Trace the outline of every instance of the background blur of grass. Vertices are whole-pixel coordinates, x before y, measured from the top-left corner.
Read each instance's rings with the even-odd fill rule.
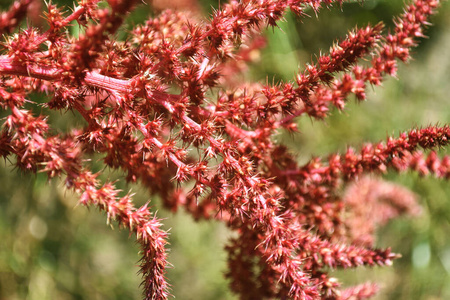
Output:
[[[138,248],[132,236],[115,226],[113,231],[107,226],[105,216],[94,209],[89,210],[77,205],[77,197],[65,191],[63,183],[55,180],[48,184],[46,176],[23,174],[15,170],[7,160],[0,167],[0,299],[139,299]],[[336,112],[323,123],[306,118],[299,120],[301,134],[295,136],[279,135],[281,139],[291,146],[303,162],[314,156],[323,156],[336,151],[344,151],[347,146],[359,147],[365,141],[376,142],[411,127],[450,122],[450,5],[445,1],[439,14],[433,18],[434,26],[427,30],[428,40],[422,40],[419,48],[414,49],[414,59],[409,65],[401,65],[397,79],[389,79],[369,93],[368,101],[358,104],[353,99],[343,113]],[[418,194],[423,210],[422,216],[412,219],[403,218],[392,222],[378,231],[378,246],[391,248],[404,256],[388,268],[363,269],[335,272],[347,286],[369,280],[380,283],[383,288],[377,299],[419,299],[423,300],[450,299],[450,186],[447,182],[430,178],[420,178],[415,174],[396,174],[388,173],[385,177],[410,188]],[[381,20],[390,28],[392,16],[401,13],[403,0],[368,1],[364,4],[347,4],[341,9],[322,10],[317,19],[311,11],[311,17],[298,22],[295,16],[288,14],[286,22],[280,24],[281,30],[267,30],[269,45],[261,54],[261,64],[255,64],[248,76],[255,80],[274,82],[293,79],[298,68],[311,61],[320,50],[327,51],[332,43],[356,25],[374,24]],[[175,267],[169,270],[168,276],[177,299],[235,299],[228,290],[227,283],[222,276],[226,268],[226,255],[222,248],[230,234],[222,224],[192,221],[190,217],[180,212],[176,215],[160,210],[156,214],[164,219],[165,229],[171,228],[169,260]],[[149,199],[143,187],[122,185],[125,191],[131,189],[137,193],[137,202],[143,203]],[[68,118],[81,123],[75,116],[61,117],[60,113],[52,113],[51,122],[67,127]],[[139,22],[147,10],[143,4],[133,21]],[[210,5],[218,5],[202,0],[205,12],[210,13]],[[111,173],[104,176],[115,178],[121,174]],[[157,199],[151,199],[156,211],[158,207]]]

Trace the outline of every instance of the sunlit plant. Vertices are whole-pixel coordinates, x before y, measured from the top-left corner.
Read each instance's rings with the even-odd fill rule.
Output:
[[[260,33],[266,26],[275,27],[289,9],[301,19],[308,9],[315,12],[330,5],[342,5],[342,1],[322,0],[240,0],[223,4],[209,17],[201,17],[197,9],[190,12],[165,10],[132,29],[120,41],[117,33],[136,1],[111,0],[106,3],[93,0],[82,0],[71,10],[49,3],[45,9],[46,26],[40,28],[30,25],[19,28],[20,21],[28,15],[40,14],[34,0],[18,0],[0,18],[0,32],[4,35],[0,58],[0,105],[7,115],[3,120],[0,136],[0,155],[22,170],[28,172],[44,172],[51,178],[62,176],[68,189],[78,193],[80,204],[97,207],[104,211],[109,222],[114,222],[134,233],[141,247],[140,271],[143,275],[144,299],[168,299],[170,291],[166,278],[168,235],[147,205],[137,207],[130,193],[124,194],[111,182],[102,182],[98,173],[92,171],[91,156],[101,157],[105,167],[120,170],[127,182],[136,182],[147,188],[152,196],[158,196],[166,208],[174,212],[182,207],[196,219],[220,220],[235,233],[227,246],[229,288],[243,299],[367,299],[379,290],[375,284],[367,283],[341,290],[339,280],[330,276],[329,270],[362,266],[389,265],[399,256],[388,249],[374,249],[373,233],[376,226],[403,213],[418,213],[418,207],[411,193],[405,189],[365,175],[408,170],[445,179],[450,179],[450,160],[448,156],[439,158],[434,150],[449,144],[450,128],[447,124],[415,128],[379,143],[367,143],[358,150],[350,148],[344,153],[315,158],[302,166],[288,147],[274,138],[279,132],[286,131],[297,135],[297,118],[306,117],[321,120],[327,118],[331,112],[344,110],[348,99],[365,100],[367,87],[380,85],[386,76],[396,76],[397,61],[407,62],[411,51],[438,5],[437,0],[415,0],[395,22],[395,29],[389,33],[381,23],[354,29],[302,69],[292,81],[267,84],[236,81],[236,76],[248,68],[254,53],[266,45]],[[51,109],[65,113],[74,112],[85,121],[82,127],[74,126],[64,133],[48,124],[46,115]],[[24,107],[36,104],[29,95],[38,93],[47,99],[40,114]],[[75,37],[69,33],[73,25],[81,28]]]

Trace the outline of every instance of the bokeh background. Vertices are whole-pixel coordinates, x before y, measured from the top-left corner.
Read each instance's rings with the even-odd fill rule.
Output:
[[[0,300],[91,299],[140,299],[138,267],[138,247],[129,232],[107,224],[103,213],[77,205],[77,197],[65,189],[62,181],[55,180],[48,182],[44,174],[31,175],[22,173],[11,166],[11,160],[0,162]],[[294,136],[281,134],[280,139],[291,146],[301,161],[307,161],[313,156],[326,156],[334,151],[342,152],[349,146],[358,147],[367,141],[375,142],[415,126],[450,122],[450,5],[448,0],[432,20],[433,26],[427,30],[428,39],[422,40],[419,47],[414,50],[414,59],[407,65],[400,66],[397,78],[389,78],[381,86],[369,91],[368,101],[361,103],[351,100],[343,113],[335,112],[323,123],[306,118],[299,120],[300,134]],[[409,188],[417,193],[423,212],[420,217],[396,219],[378,231],[377,247],[392,247],[393,251],[403,255],[390,267],[336,271],[335,274],[346,286],[371,280],[380,284],[382,290],[376,299],[410,299],[427,300],[450,299],[450,186],[448,182],[431,178],[422,178],[413,173],[403,174],[388,173],[384,177]],[[313,60],[320,50],[327,51],[334,41],[356,26],[384,21],[388,28],[393,26],[392,16],[402,13],[403,0],[368,0],[363,3],[350,3],[328,10],[323,8],[317,16],[310,10],[310,17],[300,19],[289,13],[279,29],[265,31],[269,43],[245,76],[253,81],[272,82],[291,80],[300,68]],[[164,218],[165,229],[170,229],[170,262],[174,265],[167,274],[177,299],[238,299],[229,292],[224,275],[226,268],[226,254],[222,249],[231,233],[220,223],[196,221],[181,211],[175,215],[160,208],[157,198],[150,200],[158,217]],[[52,112],[49,121],[63,131],[75,124],[83,124],[75,115]],[[154,13],[148,4],[142,3],[127,21],[128,27],[141,22]],[[136,201],[141,204],[149,200],[149,194],[141,186],[121,184],[122,190],[136,192]],[[221,4],[217,1],[201,0],[198,7],[207,15]],[[104,173],[104,178],[121,178],[119,174],[98,166]],[[8,7],[12,1],[0,0],[0,8]],[[72,1],[53,1],[72,7]],[[39,102],[47,101],[37,94],[33,100]],[[449,150],[441,149],[440,154],[448,154]],[[126,26],[121,35],[126,37]]]

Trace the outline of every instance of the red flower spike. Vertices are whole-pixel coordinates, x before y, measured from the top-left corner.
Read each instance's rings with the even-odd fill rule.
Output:
[[[328,274],[329,268],[354,268],[358,266],[390,265],[397,256],[388,249],[372,249],[374,227],[401,213],[418,213],[412,194],[399,187],[365,177],[366,173],[383,173],[390,169],[398,171],[413,170],[424,176],[430,174],[443,179],[450,179],[450,157],[439,158],[434,149],[448,146],[450,130],[448,125],[413,129],[395,138],[389,137],[385,143],[367,144],[359,150],[349,149],[343,154],[332,154],[327,159],[315,158],[301,167],[285,146],[275,143],[275,136],[281,127],[296,132],[295,118],[306,115],[322,120],[330,114],[332,105],[342,111],[351,94],[361,101],[366,99],[367,84],[380,85],[386,75],[396,76],[397,61],[406,62],[438,4],[435,0],[415,0],[396,21],[395,31],[383,35],[383,24],[355,29],[333,46],[327,54],[322,54],[291,82],[272,85],[242,84],[235,74],[247,69],[266,42],[258,37],[264,25],[276,26],[288,8],[302,18],[307,5],[316,10],[343,1],[321,0],[287,0],[233,1],[220,7],[207,23],[185,12],[166,11],[134,28],[126,41],[117,40],[116,32],[133,6],[133,1],[112,0],[100,8],[95,0],[83,0],[67,15],[58,7],[49,4],[46,16],[49,28],[45,33],[32,27],[6,37],[4,54],[0,56],[0,107],[8,112],[0,137],[0,155],[5,158],[14,157],[16,166],[31,172],[45,172],[49,177],[66,176],[66,187],[80,194],[80,204],[97,207],[105,212],[109,222],[115,222],[134,233],[141,248],[141,268],[145,299],[167,299],[169,295],[165,274],[168,265],[166,248],[168,237],[160,222],[151,212],[148,204],[136,208],[131,194],[123,196],[113,183],[101,183],[86,159],[94,152],[102,155],[104,164],[124,173],[126,181],[142,183],[152,195],[160,196],[165,207],[175,211],[182,206],[197,219],[219,219],[237,234],[227,247],[231,289],[245,299],[365,299],[375,294],[377,287],[367,284],[341,291],[339,282]],[[44,91],[50,95],[46,109],[77,112],[87,123],[81,128],[71,128],[64,136],[47,123],[45,115],[35,115],[24,107],[30,93]],[[0,16],[0,31],[10,34],[32,1],[23,0],[15,3],[9,11]],[[83,27],[83,33],[76,38],[64,34],[72,21]],[[366,220],[368,202],[379,210],[381,214],[371,214],[370,223],[360,226],[362,219]],[[352,182],[345,197],[338,192],[347,184]],[[390,206],[383,202],[386,197],[392,200]],[[424,154],[419,148],[432,151]]]

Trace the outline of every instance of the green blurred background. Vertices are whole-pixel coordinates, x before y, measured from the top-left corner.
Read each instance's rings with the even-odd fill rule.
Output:
[[[107,226],[104,214],[78,206],[76,196],[65,190],[63,182],[56,180],[48,183],[44,174],[32,175],[24,174],[12,167],[10,162],[4,161],[0,168],[0,299],[140,299],[138,268],[138,247],[127,231]],[[440,11],[432,20],[433,26],[427,30],[428,39],[422,40],[419,47],[414,50],[414,60],[407,65],[401,65],[397,78],[388,78],[382,86],[370,90],[367,102],[357,104],[353,99],[342,114],[336,111],[323,123],[306,118],[299,120],[300,135],[281,135],[280,139],[289,144],[303,163],[314,156],[345,150],[347,146],[359,147],[365,141],[375,142],[415,126],[450,122],[449,96],[450,92],[450,2],[444,2]],[[431,178],[421,178],[414,174],[401,174],[387,173],[385,178],[404,185],[418,194],[423,210],[421,217],[396,219],[378,231],[377,247],[389,247],[404,256],[388,268],[365,268],[335,272],[345,285],[361,283],[368,280],[379,283],[383,288],[376,299],[414,299],[427,300],[450,299],[450,186],[447,182]],[[246,78],[267,82],[292,79],[300,67],[313,60],[320,50],[327,51],[333,42],[355,26],[362,26],[382,20],[388,27],[392,27],[392,16],[402,12],[403,1],[373,0],[363,3],[355,3],[320,11],[317,18],[311,10],[310,16],[299,20],[289,13],[279,29],[265,30],[269,43],[261,54],[260,62],[253,65]],[[174,215],[159,208],[158,199],[152,199],[151,203],[159,218],[164,218],[164,229],[170,229],[170,262],[175,266],[167,272],[176,299],[237,299],[228,290],[227,282],[223,277],[226,267],[226,256],[223,247],[231,233],[221,224],[212,222],[195,222],[181,211]],[[52,113],[49,121],[65,130],[70,122],[83,123],[75,116]],[[150,12],[149,6],[142,4],[128,21],[129,26],[143,21]],[[122,189],[136,192],[136,201],[140,204],[148,201],[148,195],[144,188],[122,184]],[[206,15],[219,3],[201,0]],[[120,174],[106,170],[105,178],[120,178]],[[0,6],[6,7],[12,2],[3,0]],[[448,150],[443,149],[440,154],[449,154]],[[36,101],[44,101],[37,96]]]

